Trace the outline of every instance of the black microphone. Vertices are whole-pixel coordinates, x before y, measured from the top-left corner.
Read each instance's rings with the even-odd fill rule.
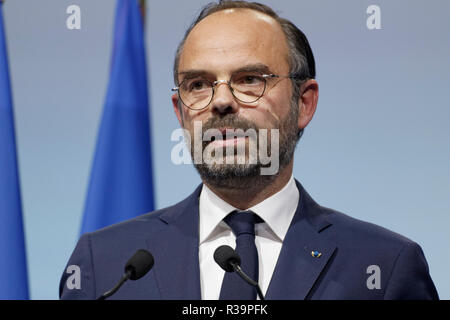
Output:
[[[257,282],[252,279],[247,275],[243,271],[240,266],[241,262],[241,259],[234,249],[226,245],[222,245],[215,250],[214,255],[214,259],[221,268],[227,272],[235,272],[245,281],[249,284],[255,287],[260,300],[265,300],[264,296]]]
[[[150,271],[154,264],[154,259],[150,252],[144,249],[140,249],[129,259],[125,266],[125,273],[115,287],[101,295],[97,300],[104,300],[112,295],[129,279],[133,280],[137,280],[144,276],[148,271]]]

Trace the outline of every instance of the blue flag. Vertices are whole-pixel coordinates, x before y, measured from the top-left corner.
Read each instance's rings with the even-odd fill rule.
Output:
[[[0,0],[0,299],[29,299],[25,245],[23,227],[21,201],[15,140],[14,118],[13,114],[11,89],[9,79],[9,72],[6,47],[6,43],[2,12],[2,3]]]
[[[136,216],[153,210],[154,206],[149,117],[149,106],[147,88],[146,64],[142,17],[136,0],[118,0],[116,11],[114,35],[114,44],[109,84],[100,128],[98,136],[95,156],[92,168],[82,225],[81,234],[92,231]]]

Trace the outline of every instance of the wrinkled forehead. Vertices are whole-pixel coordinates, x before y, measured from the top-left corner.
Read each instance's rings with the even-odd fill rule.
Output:
[[[267,64],[272,68],[284,69],[277,72],[288,72],[288,47],[284,33],[278,21],[263,13],[249,9],[228,9],[214,13],[200,21],[192,30],[186,39],[181,54],[179,64],[179,72],[184,69],[215,68],[219,67],[224,70],[240,65],[259,63]]]

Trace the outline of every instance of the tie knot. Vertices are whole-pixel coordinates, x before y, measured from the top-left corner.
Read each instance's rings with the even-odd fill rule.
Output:
[[[237,237],[243,234],[249,234],[253,236],[255,235],[255,223],[258,223],[260,219],[258,216],[251,211],[238,211],[236,210],[229,214],[224,220],[230,227],[235,235]]]

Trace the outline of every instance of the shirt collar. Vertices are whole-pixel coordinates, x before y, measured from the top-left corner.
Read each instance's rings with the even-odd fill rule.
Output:
[[[248,209],[253,211],[261,217],[280,240],[283,241],[289,227],[298,205],[299,197],[299,192],[292,175],[290,180],[280,191],[252,207]],[[217,196],[210,188],[203,184],[199,202],[200,219],[199,234],[199,240],[200,244],[207,240],[214,231],[221,231],[215,228],[219,228],[222,221],[229,213],[237,209]]]

